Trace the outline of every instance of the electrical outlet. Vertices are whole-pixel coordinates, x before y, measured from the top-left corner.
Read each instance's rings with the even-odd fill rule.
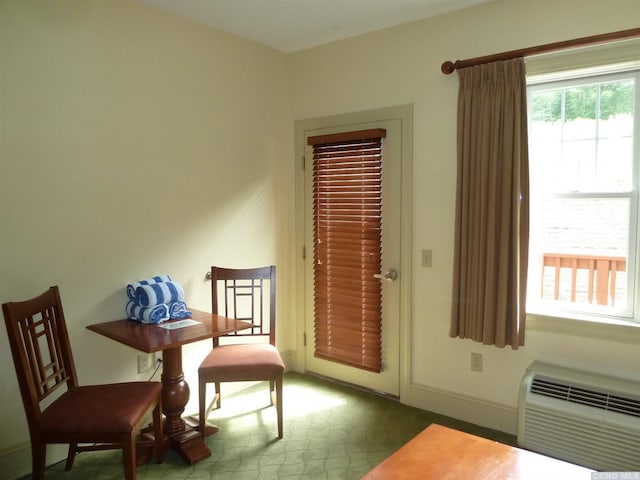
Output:
[[[154,353],[145,353],[143,354],[139,354],[137,358],[138,362],[138,373],[145,373],[149,371],[154,365]]]
[[[484,371],[483,370],[483,358],[482,354],[473,352],[472,351],[471,356],[470,367],[471,371],[480,372]]]

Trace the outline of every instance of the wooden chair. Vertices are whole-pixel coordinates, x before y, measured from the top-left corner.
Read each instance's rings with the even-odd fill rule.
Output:
[[[48,443],[69,443],[69,449],[65,469],[70,470],[77,452],[122,448],[125,479],[132,480],[136,478],[136,439],[148,417],[152,412],[155,438],[154,453],[158,461],[162,461],[163,440],[161,414],[161,384],[157,382],[133,382],[85,386],[79,386],[58,288],[54,285],[41,295],[26,301],[3,303],[2,308],[19,386],[27,418],[32,447],[32,478],[44,479],[46,448]],[[54,391],[59,395],[49,397]]]
[[[279,439],[283,437],[282,393],[283,377],[285,366],[279,353],[275,346],[276,322],[275,312],[276,270],[275,266],[249,269],[230,269],[211,266],[212,312],[229,317],[252,322],[255,327],[236,332],[227,336],[225,344],[220,345],[218,337],[213,339],[214,348],[202,362],[198,370],[199,384],[199,431],[204,435],[206,420],[210,411],[215,403],[218,409],[221,405],[220,383],[240,381],[270,381],[270,403],[276,406]],[[215,383],[215,397],[206,409],[206,383]],[[269,343],[255,341],[260,337],[267,339]]]

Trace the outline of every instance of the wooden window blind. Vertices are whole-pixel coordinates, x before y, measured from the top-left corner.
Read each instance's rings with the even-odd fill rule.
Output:
[[[315,356],[374,372],[381,372],[382,359],[382,309],[381,280],[374,277],[381,269],[382,205],[382,140],[387,134],[383,128],[310,137],[306,142],[313,147],[313,193]]]

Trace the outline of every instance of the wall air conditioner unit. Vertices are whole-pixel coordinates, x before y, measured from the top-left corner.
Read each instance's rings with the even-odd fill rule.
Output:
[[[596,470],[605,471],[640,471],[640,382],[590,373],[534,361],[527,370],[522,380],[519,395],[517,441],[521,447]]]

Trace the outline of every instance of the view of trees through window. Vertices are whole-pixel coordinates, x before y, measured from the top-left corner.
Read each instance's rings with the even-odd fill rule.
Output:
[[[532,105],[533,121],[539,121],[554,122],[559,120],[596,119],[607,120],[623,114],[632,115],[634,110],[633,100],[634,94],[634,80],[623,80],[615,82],[565,89],[558,89],[536,94],[532,99]]]
[[[636,245],[636,183],[634,179],[634,114],[636,110],[637,73],[615,76],[585,78],[547,84],[529,86],[529,135],[531,190],[531,228],[529,280],[529,302],[591,313],[606,313],[629,317],[633,315],[633,276]]]

